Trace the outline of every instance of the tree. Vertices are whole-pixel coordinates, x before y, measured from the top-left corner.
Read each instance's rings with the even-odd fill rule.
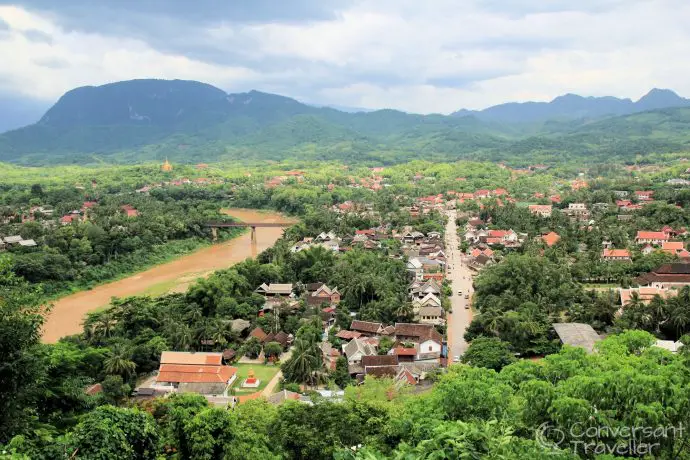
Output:
[[[337,358],[336,363],[335,370],[332,375],[335,382],[339,387],[344,389],[353,382],[349,372],[348,363],[347,358],[341,356]]]
[[[82,420],[68,436],[68,450],[72,458],[93,459],[111,459],[134,458],[143,460],[156,458],[158,453],[158,446],[159,438],[154,421],[150,414],[134,409],[117,408],[112,406],[102,406],[86,415]]]
[[[390,350],[393,346],[394,342],[391,338],[387,336],[382,336],[379,342],[378,351],[378,355],[387,355]]]
[[[322,368],[322,358],[321,351],[317,343],[313,343],[303,339],[297,338],[293,346],[292,355],[281,367],[287,381],[292,382],[314,384],[317,379],[316,372]]]
[[[499,371],[504,367],[512,363],[516,360],[512,352],[508,343],[504,342],[497,338],[480,337],[472,341],[462,358],[462,362],[475,367],[482,367]]]
[[[27,416],[34,404],[33,394],[40,386],[41,379],[45,371],[42,367],[36,351],[40,341],[41,329],[44,319],[39,298],[39,292],[11,271],[11,260],[7,257],[0,257],[0,443],[6,441],[27,423]]]
[[[260,354],[262,349],[262,345],[258,338],[252,336],[244,345],[245,355],[252,359],[256,359]]]
[[[278,359],[283,351],[281,343],[276,342],[270,342],[264,345],[264,354],[267,359],[271,358]]]
[[[136,365],[132,360],[132,350],[121,344],[117,344],[111,348],[111,352],[104,362],[104,369],[108,374],[119,375],[126,379],[134,375],[136,367]]]

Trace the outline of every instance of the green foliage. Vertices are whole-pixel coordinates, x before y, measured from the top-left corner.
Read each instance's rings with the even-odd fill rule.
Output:
[[[108,406],[103,406],[87,414],[69,435],[67,440],[68,450],[72,458],[95,459],[119,459],[124,458],[153,459],[157,457],[159,437],[155,423],[150,414],[134,409],[125,409]]]
[[[462,362],[470,365],[474,367],[482,367],[499,371],[505,366],[514,362],[515,358],[512,353],[508,344],[497,338],[479,337],[472,341],[466,352],[462,355]]]

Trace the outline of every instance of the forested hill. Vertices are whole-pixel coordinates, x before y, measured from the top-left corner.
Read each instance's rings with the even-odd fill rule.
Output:
[[[690,106],[690,100],[681,97],[671,90],[654,88],[636,102],[629,99],[622,99],[614,97],[584,97],[573,94],[568,94],[560,96],[549,102],[539,102],[509,103],[494,106],[478,111],[461,110],[452,114],[456,116],[466,116],[471,115],[483,120],[510,123],[542,122],[550,120],[596,119],[611,116],[626,115],[650,110]]]
[[[461,158],[522,161],[526,162],[562,158],[606,159],[658,152],[676,152],[689,149],[687,131],[690,109],[667,109],[596,121],[591,117],[569,118],[558,117],[544,121],[513,123],[472,114],[464,116],[420,115],[391,110],[354,113],[307,105],[286,97],[254,91],[232,95],[205,83],[175,80],[133,80],[94,87],[82,87],[68,92],[35,124],[0,135],[0,160],[30,164],[114,162],[135,162],[167,158],[180,162],[192,162],[243,159],[259,160],[293,158],[312,159],[337,159],[350,162],[393,163],[411,159],[450,160]],[[654,91],[633,105],[639,108],[656,108],[688,102],[671,92]]]

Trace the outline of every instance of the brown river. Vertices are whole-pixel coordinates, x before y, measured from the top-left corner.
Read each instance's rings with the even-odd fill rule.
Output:
[[[43,332],[43,341],[47,343],[57,342],[59,338],[81,332],[83,318],[87,313],[108,305],[112,297],[123,297],[135,295],[159,295],[169,292],[182,292],[198,278],[207,276],[215,270],[227,268],[272,246],[283,233],[283,227],[268,227],[256,229],[256,243],[252,243],[249,231],[230,241],[204,248],[166,263],[161,264],[123,279],[98,286],[90,290],[77,293],[56,300],[46,320]],[[244,209],[228,209],[223,212],[245,222],[270,223],[293,223],[294,221],[278,213]]]

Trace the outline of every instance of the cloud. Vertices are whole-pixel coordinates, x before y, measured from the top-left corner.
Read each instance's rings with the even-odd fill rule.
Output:
[[[9,59],[0,69],[0,91],[16,91],[50,101],[75,86],[146,77],[198,79],[232,92],[257,89],[294,97],[310,103],[365,107],[388,107],[421,112],[450,112],[463,108],[478,108],[513,100],[548,100],[567,92],[637,98],[653,86],[672,88],[690,96],[690,65],[684,57],[690,54],[690,7],[685,0],[595,0],[538,2],[530,0],[432,0],[297,0],[289,2],[266,0],[243,1],[93,0],[13,0],[14,6],[0,6],[0,53]]]
[[[52,36],[46,33],[39,30],[31,29],[22,32],[23,36],[28,40],[33,42],[51,44],[52,42]]]

